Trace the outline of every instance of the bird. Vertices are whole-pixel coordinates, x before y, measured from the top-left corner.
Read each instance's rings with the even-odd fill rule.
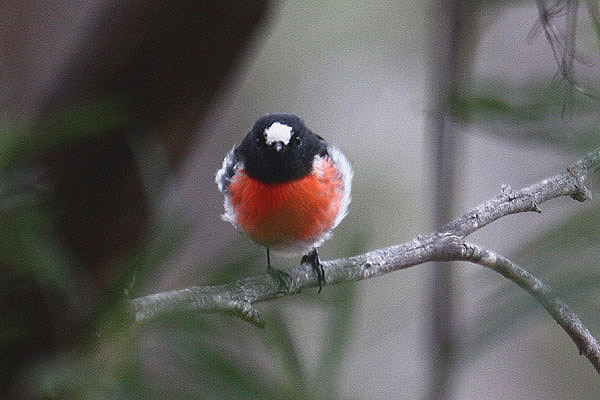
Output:
[[[219,190],[224,196],[224,212],[221,219],[230,223],[238,230],[243,232],[255,242],[265,247],[267,254],[267,272],[285,282],[285,273],[272,267],[270,259],[270,251],[285,256],[303,255],[301,263],[310,263],[316,276],[320,293],[325,282],[325,272],[319,258],[317,250],[346,216],[351,199],[353,169],[346,156],[336,147],[327,143],[322,137],[312,132],[298,116],[288,113],[265,114],[257,120],[238,146],[229,151],[216,175],[215,180]]]

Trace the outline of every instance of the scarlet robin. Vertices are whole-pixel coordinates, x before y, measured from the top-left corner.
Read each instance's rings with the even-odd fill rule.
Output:
[[[350,163],[341,151],[307,128],[302,119],[292,114],[267,114],[257,120],[238,147],[234,147],[226,156],[220,169],[216,175],[216,182],[220,191],[225,195],[223,220],[230,222],[237,229],[244,232],[254,241],[267,248],[267,271],[280,277],[282,272],[272,269],[269,250],[285,255],[305,254],[302,258],[301,263],[309,262],[316,273],[320,292],[325,280],[324,270],[320,262],[317,249],[330,236],[332,231],[346,216],[351,198],[351,184],[353,173]]]

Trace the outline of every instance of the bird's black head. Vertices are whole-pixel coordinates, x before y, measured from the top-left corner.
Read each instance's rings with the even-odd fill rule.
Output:
[[[301,178],[311,172],[315,155],[327,155],[327,145],[323,139],[309,130],[300,118],[292,114],[267,114],[257,120],[236,150],[236,155],[244,164],[245,172],[250,176],[263,182],[270,183],[285,182]]]

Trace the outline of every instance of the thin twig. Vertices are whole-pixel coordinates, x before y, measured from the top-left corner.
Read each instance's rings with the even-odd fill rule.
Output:
[[[530,211],[539,212],[539,205],[548,200],[562,196],[569,196],[582,202],[591,196],[584,183],[587,177],[600,170],[600,147],[570,166],[564,171],[530,186],[514,191],[506,184],[498,196],[483,203],[444,226],[439,232],[418,236],[409,242],[377,250],[351,257],[322,262],[328,285],[371,278],[430,261],[448,261],[464,259],[466,253],[460,252],[456,249],[467,249],[462,241],[465,236],[506,215]],[[218,286],[194,287],[149,295],[132,300],[131,305],[135,320],[139,322],[149,320],[164,312],[193,311],[230,313],[260,326],[264,324],[261,313],[253,307],[255,303],[277,297],[299,293],[303,289],[317,287],[317,279],[310,265],[300,265],[286,270],[291,277],[287,287],[269,274],[265,274],[249,277],[239,281]],[[595,367],[600,356],[595,340],[573,313],[567,319],[548,308],[544,301],[538,299],[569,334],[580,349],[590,360]],[[511,273],[505,272],[504,276],[514,281],[537,298],[540,283],[536,278],[517,280]],[[498,271],[507,271],[514,264],[495,254]],[[472,261],[491,267],[491,263],[487,258],[470,255]],[[547,301],[556,305],[558,300],[551,296]],[[474,250],[476,245],[470,245]]]
[[[578,0],[562,0],[554,2],[551,6],[547,6],[545,0],[536,0],[536,4],[538,11],[538,20],[528,36],[531,40],[538,33],[541,28],[547,41],[551,48],[554,59],[558,69],[557,76],[568,83],[571,88],[585,96],[596,101],[600,101],[600,97],[578,83],[574,75],[574,62],[576,61],[585,65],[592,64],[588,62],[576,52],[577,16],[579,5]],[[560,18],[565,18],[565,26],[566,32],[562,33],[553,21]],[[588,8],[593,23],[597,23],[594,5]],[[567,104],[565,103],[563,107],[563,113]]]
[[[445,225],[440,231],[464,237],[500,218],[507,215],[523,212],[540,212],[539,205],[548,200],[563,196],[570,196],[579,201],[585,201],[591,194],[583,184],[588,175],[600,169],[600,149],[596,149],[558,174],[514,192],[509,185],[504,185],[500,194],[495,198],[485,202]]]
[[[598,342],[575,313],[568,306],[555,296],[551,288],[510,260],[500,255],[475,244],[463,242],[457,245],[457,253],[462,253],[458,259],[473,262],[491,269],[499,273],[517,284],[531,295],[540,303],[571,338],[578,348],[580,354],[587,357],[599,374],[600,372],[600,346]]]

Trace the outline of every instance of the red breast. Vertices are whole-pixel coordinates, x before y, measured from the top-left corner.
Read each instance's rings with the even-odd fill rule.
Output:
[[[243,169],[237,171],[228,189],[237,224],[256,242],[266,247],[276,250],[294,252],[297,248],[308,246],[317,241],[331,229],[339,213],[344,192],[344,179],[329,157],[317,158],[311,172],[302,178],[282,183],[264,183],[247,175]]]

